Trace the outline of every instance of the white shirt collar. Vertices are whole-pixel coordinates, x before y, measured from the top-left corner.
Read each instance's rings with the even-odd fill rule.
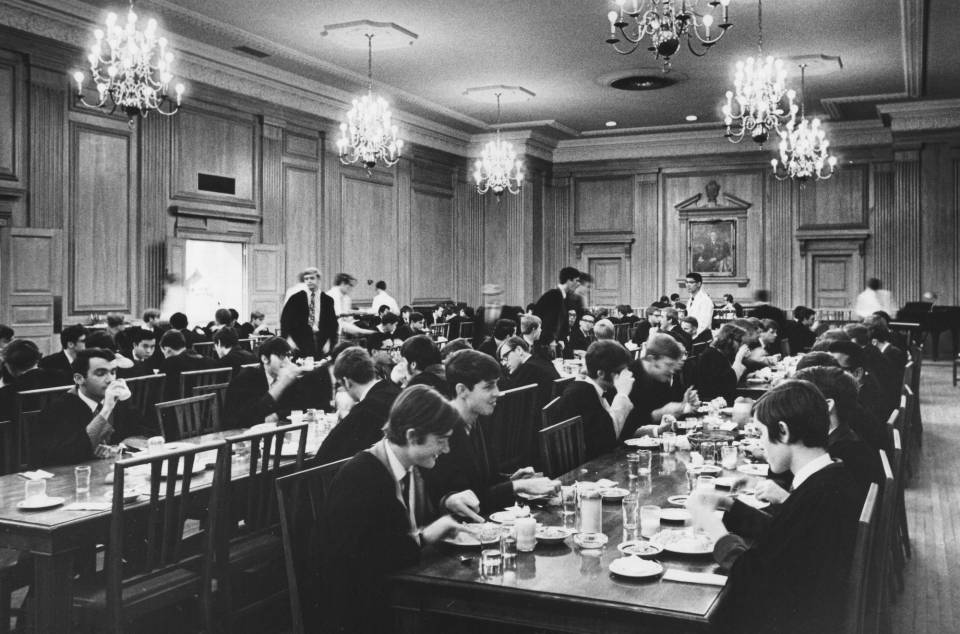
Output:
[[[78,387],[76,391],[78,396],[89,408],[92,413],[101,404],[87,397]]]
[[[558,284],[558,287],[564,299],[566,298],[567,294],[565,287],[563,284]]]
[[[881,352],[883,352],[891,345],[890,342],[878,342],[877,347]]]
[[[821,456],[809,462],[795,473],[792,483],[792,489],[795,490],[801,486],[804,481],[819,471],[833,463],[832,457],[827,452]]]
[[[379,442],[383,443],[392,474],[397,482],[400,482],[407,473],[411,470],[405,468],[395,454],[389,442],[385,438]]]

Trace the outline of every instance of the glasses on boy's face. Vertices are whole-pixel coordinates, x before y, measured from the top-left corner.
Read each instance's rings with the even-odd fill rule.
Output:
[[[510,354],[516,349],[512,349],[508,350],[505,350],[505,351],[501,353],[499,358],[501,363],[505,365],[508,361]]]

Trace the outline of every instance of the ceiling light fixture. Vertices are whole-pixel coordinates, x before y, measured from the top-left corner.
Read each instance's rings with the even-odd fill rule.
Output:
[[[496,96],[497,102],[497,119],[496,138],[485,145],[481,154],[481,158],[476,161],[474,173],[478,193],[482,195],[491,189],[499,200],[505,190],[514,195],[520,192],[523,178],[523,163],[516,158],[516,154],[511,143],[502,140],[500,131],[501,105],[501,99],[502,93],[497,92]]]
[[[686,37],[688,49],[696,56],[701,57],[720,40],[732,25],[728,18],[728,6],[731,0],[711,0],[705,3],[709,7],[708,12],[701,13],[696,11],[698,0],[632,0],[632,9],[625,9],[626,0],[615,0],[619,10],[609,11],[610,32],[606,42],[622,55],[633,53],[638,48],[645,37],[649,36],[650,44],[647,48],[658,59],[662,59],[665,72],[670,66],[671,58],[680,49],[682,37]],[[713,13],[720,7],[720,22],[711,35],[711,29],[716,19]],[[620,49],[621,36],[626,41],[627,49]],[[634,20],[632,27],[627,18]],[[695,48],[697,42],[702,50]]]
[[[398,127],[392,124],[392,114],[386,100],[372,92],[372,47],[373,33],[365,33],[368,40],[368,93],[352,101],[352,107],[347,116],[347,122],[340,124],[341,137],[336,141],[341,162],[346,165],[361,162],[370,171],[381,160],[386,167],[394,165],[400,158],[404,142],[398,138]]]
[[[617,124],[617,122],[612,120],[610,121],[605,122],[605,126],[608,127],[615,127]]]
[[[786,73],[782,61],[771,56],[764,58],[762,47],[762,0],[758,0],[758,55],[736,63],[735,82],[735,91],[726,91],[726,103],[722,109],[726,131],[725,135],[732,143],[739,143],[748,132],[755,142],[762,144],[768,139],[770,132],[780,129],[792,107],[795,94],[793,90],[786,91]],[[785,93],[789,103],[785,109],[781,104]]]
[[[168,85],[173,78],[172,71],[173,54],[167,50],[167,38],[157,36],[157,20],[150,18],[142,31],[137,28],[138,17],[131,1],[125,25],[118,24],[118,16],[112,12],[107,14],[105,31],[99,28],[94,31],[95,42],[91,47],[87,59],[90,65],[90,72],[98,93],[98,101],[94,104],[87,102],[83,96],[84,73],[78,70],[72,74],[77,85],[76,100],[88,108],[107,110],[112,114],[119,108],[128,116],[132,126],[136,117],[145,117],[152,111],[169,116],[179,111],[184,90],[183,83],[175,86],[175,106],[167,93]]]
[[[698,120],[698,116],[693,114],[690,114],[685,116],[685,120],[689,122],[694,122]]]
[[[833,175],[837,161],[836,157],[829,155],[829,144],[819,118],[808,120],[805,116],[805,72],[806,64],[800,64],[801,73],[800,120],[796,119],[797,107],[792,105],[787,122],[780,131],[781,141],[779,145],[780,160],[775,158],[771,160],[774,176],[779,180],[793,179],[803,183],[810,179],[825,180]]]

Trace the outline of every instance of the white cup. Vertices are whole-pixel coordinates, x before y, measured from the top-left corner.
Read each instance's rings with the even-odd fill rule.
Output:
[[[520,552],[529,552],[533,551],[536,544],[536,530],[537,522],[533,517],[520,517],[515,520],[515,527],[517,538],[517,550]]]

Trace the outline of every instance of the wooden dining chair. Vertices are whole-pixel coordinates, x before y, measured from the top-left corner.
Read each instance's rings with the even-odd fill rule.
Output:
[[[308,423],[276,426],[245,432],[225,438],[227,452],[219,458],[214,478],[221,483],[224,495],[211,510],[211,530],[207,547],[212,557],[212,578],[216,582],[203,590],[208,594],[203,604],[211,606],[221,631],[230,632],[250,614],[285,599],[287,588],[275,480],[287,471],[302,470],[307,437]],[[234,464],[232,456],[248,456],[244,461]]]
[[[457,338],[461,338],[470,340],[473,336],[474,326],[473,322],[460,322],[459,327],[459,331],[457,334]]]
[[[194,386],[192,396],[199,396],[207,394],[212,394],[216,395],[219,410],[222,414],[225,410],[225,405],[226,393],[229,383],[217,383],[219,384],[203,385]]]
[[[237,345],[241,348],[248,351],[253,352],[253,339],[250,338],[238,339]]]
[[[560,397],[558,396],[545,405],[541,410],[541,429],[545,429],[563,420],[561,411],[559,407]]]
[[[491,416],[487,417],[481,422],[488,449],[489,457],[495,469],[501,473],[512,473],[522,467],[532,465],[536,456],[537,403],[539,399],[538,384],[531,384],[501,392]]]
[[[179,604],[189,604],[203,597],[204,570],[202,549],[191,547],[187,520],[191,510],[204,504],[209,493],[211,501],[220,497],[216,480],[211,491],[197,491],[194,486],[201,467],[198,462],[198,454],[215,451],[219,456],[226,451],[225,442],[215,441],[152,454],[145,453],[114,463],[112,508],[102,576],[81,577],[74,587],[74,609],[82,625],[98,632],[123,632],[133,630],[132,623],[149,615],[167,611]],[[147,500],[126,504],[124,498],[128,486],[141,480],[138,472],[149,474],[146,490],[141,491]],[[170,478],[165,474],[181,474]]]
[[[209,359],[217,360],[218,358],[213,342],[194,342],[192,346],[193,351]]]
[[[895,484],[895,491],[891,492],[894,497],[894,508],[889,544],[889,553],[892,558],[892,566],[889,576],[891,583],[895,580],[898,593],[902,593],[904,589],[904,581],[903,572],[905,565],[906,554],[903,545],[901,522],[901,511],[905,522],[905,509],[903,509],[904,478],[903,459],[903,450],[899,430],[891,429],[891,440],[892,454],[891,467]]]
[[[877,483],[871,483],[866,496],[859,519],[856,539],[848,583],[844,634],[864,634],[863,626],[866,618],[866,593],[869,577],[870,556],[875,536],[877,521],[879,488]]]
[[[330,485],[341,466],[351,459],[347,458],[338,461],[303,470],[276,479],[275,484],[279,513],[292,621],[292,634],[301,634],[316,630],[312,616],[317,608],[317,595],[311,563],[311,545],[316,543],[319,524],[324,501]]]
[[[562,395],[566,389],[576,379],[572,377],[567,377],[562,377],[554,380],[553,385],[552,398],[556,398]]]
[[[155,406],[160,427],[165,439],[169,441],[195,437],[220,430],[220,412],[216,394],[211,393],[198,396],[158,403]]]
[[[869,562],[869,576],[866,592],[866,616],[863,629],[865,633],[879,633],[885,607],[889,604],[887,576],[890,570],[890,539],[894,529],[896,497],[894,476],[887,452],[880,449],[879,453],[884,473],[884,481],[880,498],[876,532]]]
[[[545,475],[552,478],[572,470],[584,462],[585,450],[584,433],[582,419],[577,416],[539,430],[539,437]]]
[[[164,373],[127,378],[126,383],[131,393],[130,401],[143,418],[144,423],[148,426],[159,429],[159,423],[156,413],[155,405],[163,400],[163,393],[166,377]]]
[[[435,341],[441,337],[449,339],[450,322],[443,322],[445,323],[434,324],[429,326],[430,335]]]
[[[624,345],[630,340],[630,335],[631,323],[619,323],[614,325],[614,336],[615,340]]]
[[[913,422],[914,432],[913,430],[915,443],[918,448],[922,448],[922,440],[923,426],[920,405],[920,384],[923,362],[923,345],[912,345],[910,348],[910,360],[914,363],[913,367],[912,382],[909,386],[915,398]]]
[[[228,367],[226,368],[215,368],[187,371],[182,372],[180,378],[180,394],[181,398],[185,398],[192,394],[194,387],[202,385],[211,385],[221,383],[227,383],[231,380],[233,373],[233,369]]]

